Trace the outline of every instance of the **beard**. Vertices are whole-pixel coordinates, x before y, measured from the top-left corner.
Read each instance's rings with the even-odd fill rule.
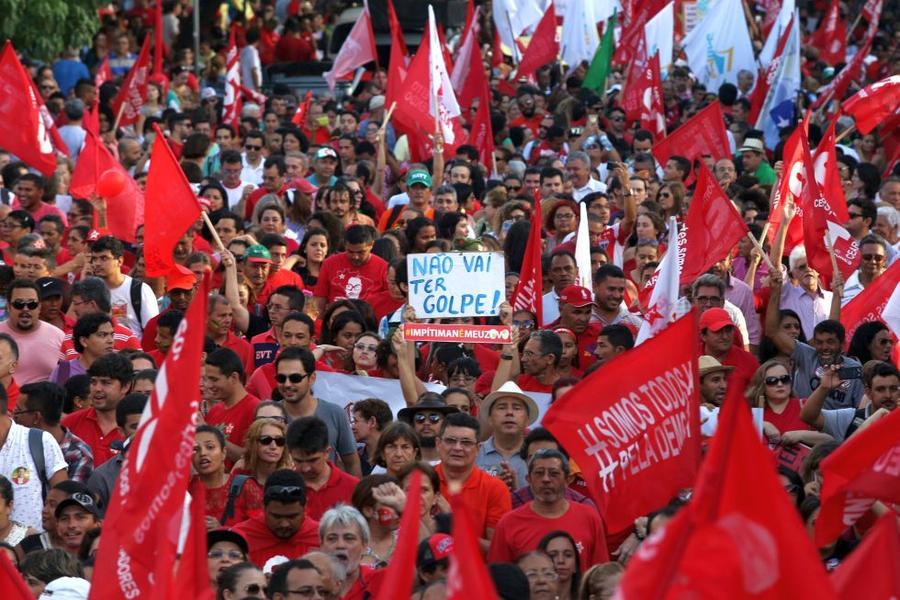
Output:
[[[432,436],[426,437],[422,436],[424,437],[420,437],[420,446],[423,448],[427,448],[431,449],[436,447],[436,436]]]

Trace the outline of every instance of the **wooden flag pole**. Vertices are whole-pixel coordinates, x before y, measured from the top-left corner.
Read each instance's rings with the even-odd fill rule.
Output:
[[[765,253],[759,241],[754,237],[752,233],[748,231],[747,233],[747,237],[756,248],[762,257],[770,271],[774,271],[775,267],[767,253]]]
[[[207,212],[201,209],[201,216],[204,222],[208,228],[220,252],[226,251],[226,249],[221,239],[209,217]]]
[[[835,140],[835,144],[839,143],[856,129],[855,123],[854,123],[838,135]]]
[[[393,113],[396,107],[396,102],[392,102],[390,107],[386,114],[383,122],[380,128],[382,134],[386,129],[389,123]]]
[[[123,115],[125,108],[127,100],[124,100],[120,106],[118,113],[115,120],[113,130],[114,132],[118,130],[119,124]]]
[[[825,232],[825,236],[826,246],[828,251],[832,266],[833,271],[833,275],[841,273],[839,271],[831,237],[830,230],[826,228]]]

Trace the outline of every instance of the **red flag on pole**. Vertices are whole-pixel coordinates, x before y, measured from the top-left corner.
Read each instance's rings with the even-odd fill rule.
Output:
[[[292,118],[292,123],[300,127],[304,127],[307,114],[309,114],[309,110],[311,105],[313,94],[310,89],[306,94],[303,101],[301,102]]]
[[[833,120],[823,136],[813,156],[815,179],[827,203],[826,209],[835,223],[844,223],[849,220],[846,202],[839,171],[837,165],[837,157],[835,139],[835,128],[836,120]]]
[[[869,133],[894,113],[900,105],[900,75],[894,75],[866,87],[846,101],[842,105],[843,112],[853,117],[857,128],[864,135]]]
[[[409,488],[407,492],[407,501],[401,519],[397,544],[380,586],[376,600],[390,600],[394,598],[408,598],[412,591],[416,570],[416,560],[418,548],[418,533],[421,514],[421,484],[422,472],[417,469],[412,472]]]
[[[150,37],[148,34],[145,39],[137,59],[126,77],[120,90],[113,100],[112,105],[113,112],[117,115],[122,111],[122,116],[119,120],[119,126],[125,126],[132,125],[137,123],[144,100],[146,98],[150,63],[149,51]]]
[[[796,128],[785,143],[782,154],[784,166],[781,178],[777,183],[778,187],[774,196],[768,220],[769,227],[768,238],[770,243],[774,243],[775,237],[782,220],[783,203],[790,200],[797,206],[797,214],[788,227],[784,248],[784,255],[788,255],[793,248],[803,242],[803,230],[802,219],[804,205],[801,200],[804,173],[803,148],[806,132],[803,126]]]
[[[3,99],[0,103],[0,144],[6,150],[16,155],[24,162],[48,177],[52,176],[56,169],[56,156],[52,139],[40,110],[41,102],[30,78],[18,59],[11,42],[7,41],[0,56],[0,87]]]
[[[113,79],[109,62],[109,57],[107,56],[100,65],[95,76],[95,86],[99,89],[102,85],[104,83]]]
[[[7,552],[4,551],[0,553],[0,596],[6,600],[33,600],[34,596],[22,576],[17,570],[8,556]]]
[[[179,597],[200,600],[211,600],[216,596],[209,584],[207,533],[205,525],[206,511],[206,488],[198,479],[190,485],[190,509],[185,512],[181,532],[184,542],[181,546],[179,563],[175,577],[171,579],[170,599]]]
[[[869,511],[876,500],[889,504],[900,503],[900,438],[897,433],[900,429],[900,410],[894,410],[863,430],[855,433],[821,463],[820,467],[824,481],[820,496],[821,508],[815,527],[815,543],[821,546],[831,543]]]
[[[819,49],[819,59],[832,66],[845,61],[846,53],[846,20],[841,17],[839,0],[832,0],[829,10],[822,22],[809,38],[809,44]]]
[[[695,314],[691,312],[639,346],[617,357],[586,378],[557,400],[544,417],[542,423],[559,441],[578,465],[610,531],[620,531],[632,525],[635,518],[663,506],[682,489],[692,484],[700,461],[697,328]]]
[[[90,600],[116,600],[126,597],[155,597],[170,589],[190,472],[195,430],[194,418],[199,408],[199,391],[200,369],[206,320],[209,279],[205,278],[175,334],[175,340],[160,369],[156,384],[125,457],[107,510],[95,568],[96,581],[105,583],[91,587]]]
[[[115,171],[124,183],[120,192],[112,197],[107,197],[107,228],[111,234],[123,241],[131,243],[135,242],[137,226],[144,222],[144,194],[138,185],[95,134],[90,130],[86,130],[87,135],[70,183],[69,192],[73,197],[88,199],[98,193],[97,186],[100,176],[108,171]]]
[[[683,243],[679,243],[679,253],[683,254],[680,281],[682,285],[690,283],[703,274],[713,265],[727,256],[738,242],[748,234],[748,227],[734,205],[721,188],[706,166],[701,161],[695,192],[687,214],[681,236]]]
[[[627,67],[626,77],[621,100],[622,107],[626,113],[626,121],[630,122],[640,119],[642,110],[642,94],[643,88],[642,83],[649,60],[647,53],[646,39],[643,33],[637,38],[635,51],[632,53],[630,62]]]
[[[650,60],[638,86],[641,100],[640,127],[651,132],[654,142],[665,138],[666,134],[665,108],[662,100],[661,79],[659,52],[657,51]]]
[[[174,262],[173,251],[177,243],[201,215],[201,208],[196,196],[158,126],[154,126],[156,134],[151,155],[152,159],[146,185],[146,199],[149,209],[146,213],[144,255],[147,275],[151,277],[164,276],[176,270],[186,274],[190,272],[184,267]]]
[[[33,80],[29,79],[33,90],[34,96],[37,102],[39,114],[44,127],[48,133],[55,150],[62,155],[69,156],[68,148],[60,134],[53,117],[47,108],[40,94],[37,86]],[[98,105],[95,101],[94,106]]]
[[[841,308],[840,320],[846,331],[845,347],[849,348],[849,343],[859,326],[868,321],[884,321],[882,314],[900,278],[900,261],[895,261],[884,273],[863,289],[860,293]]]
[[[452,528],[453,546],[447,580],[447,592],[446,596],[448,600],[493,600],[498,597],[486,565],[478,541],[479,535],[475,532],[470,520],[468,507],[460,494],[451,490],[450,499],[453,516]]]
[[[493,157],[495,148],[492,127],[491,123],[490,98],[486,84],[483,89],[484,91],[479,102],[479,105],[471,126],[468,143],[478,149],[479,155],[479,162],[491,171],[493,167]]]
[[[370,62],[377,61],[377,54],[370,13],[367,5],[365,5],[363,11],[357,19],[351,31],[341,46],[340,50],[333,62],[331,70],[322,74],[330,89],[334,90],[338,79],[352,73],[358,68]]]
[[[864,537],[861,544],[855,548],[831,574],[830,578],[837,592],[838,597],[845,600],[856,600],[862,598],[900,598],[900,571],[897,567],[900,563],[900,526],[897,515],[894,511],[889,511],[880,517],[874,526]]]
[[[531,226],[520,273],[520,279],[514,292],[509,301],[515,311],[528,311],[536,316],[536,321],[539,327],[543,326],[542,297],[543,282],[542,269],[542,218],[540,201],[536,200],[534,204],[534,211],[531,217]]]
[[[724,123],[724,117],[719,102],[715,101],[697,113],[665,138],[653,144],[652,153],[663,166],[671,155],[683,156],[692,162],[707,155],[712,157],[714,161],[724,158],[731,158],[730,146]],[[692,176],[687,183],[691,183]]]
[[[468,116],[475,98],[479,98],[483,102],[490,102],[489,87],[489,82],[485,72],[481,54],[476,45],[467,55],[468,63],[465,72],[465,77],[457,81],[457,77],[463,77],[460,72],[462,68],[461,63],[457,63],[457,68],[451,77],[455,90],[458,90],[458,100],[461,111]],[[460,62],[464,58],[461,53]]]
[[[777,477],[772,454],[761,444],[742,393],[743,387],[729,386],[729,393],[720,412],[717,430],[697,478],[692,499],[664,528],[647,539],[630,560],[618,591],[622,598],[781,598],[802,597],[832,600],[835,596],[817,552],[810,541],[795,508]]]
[[[551,3],[537,26],[529,44],[518,66],[517,75],[521,77],[532,75],[542,66],[556,61],[560,51],[560,36],[557,25],[557,19],[554,4]]]
[[[391,36],[391,44],[388,73],[387,86],[385,95],[386,105],[389,106],[400,98],[403,93],[403,83],[407,75],[410,59],[403,35],[393,4],[393,0],[387,0],[388,18]]]
[[[232,27],[226,52],[226,69],[225,96],[223,102],[223,109],[222,122],[230,125],[237,131],[239,127],[242,102],[240,68],[238,52],[235,39],[235,29]]]
[[[163,37],[162,0],[156,0],[154,14],[154,32],[155,36],[154,45],[153,68],[152,72],[154,76],[164,76],[163,62],[165,51]]]

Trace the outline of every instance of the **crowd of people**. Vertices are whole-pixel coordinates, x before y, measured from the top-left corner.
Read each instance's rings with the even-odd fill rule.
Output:
[[[0,288],[0,544],[37,597],[86,598],[116,478],[186,311],[206,276],[211,282],[191,477],[205,487],[209,582],[218,598],[375,598],[400,538],[416,537],[415,599],[446,598],[453,545],[450,490],[458,488],[498,594],[505,599],[611,598],[633,552],[683,506],[690,494],[667,501],[623,531],[611,531],[577,464],[539,420],[539,395],[555,400],[634,345],[649,306],[642,290],[665,256],[669,217],[682,222],[692,201],[697,165],[677,154],[661,165],[653,156],[654,135],[627,120],[621,101],[626,68],[614,65],[605,94],[580,88],[587,65],[576,66],[564,79],[553,64],[538,69],[534,82],[510,81],[511,59],[492,60],[490,3],[482,4],[482,49],[490,77],[494,155],[483,165],[478,146],[459,144],[451,156],[435,134],[433,158],[414,163],[404,130],[386,119],[387,70],[375,69],[347,97],[313,96],[300,123],[293,122],[302,94],[264,80],[265,65],[320,59],[337,2],[244,1],[204,25],[200,57],[194,57],[188,34],[191,2],[162,2],[168,78],[151,80],[138,123],[119,128],[110,104],[152,23],[152,7],[135,0],[104,16],[92,45],[45,64],[31,61],[31,75],[69,150],[49,179],[0,149]],[[820,507],[821,462],[850,437],[896,408],[900,395],[895,333],[875,319],[846,333],[841,308],[883,278],[900,255],[900,171],[887,150],[889,130],[842,139],[836,159],[850,220],[843,226],[859,244],[860,266],[851,277],[822,280],[801,246],[786,247],[791,221],[801,218],[790,201],[778,206],[780,225],[763,245],[773,268],[747,239],[680,291],[699,316],[699,409],[706,437],[730,386],[743,386],[748,405],[762,412],[762,437],[781,462],[777,473],[811,533]],[[90,110],[99,114],[100,139],[142,188],[147,181],[155,125],[162,131],[222,242],[200,220],[178,241],[173,258],[192,275],[146,276],[141,224],[134,244],[121,242],[105,226],[111,206],[102,197],[71,197],[68,186],[86,136],[83,122]],[[708,165],[756,239],[761,239],[782,176],[781,152],[792,125],[773,149],[748,117],[756,73],[743,72],[736,83],[709,90],[678,60],[662,83],[666,127],[670,132],[714,100],[722,105],[733,156]],[[513,334],[506,345],[407,341],[401,325],[418,320],[409,300],[408,254],[452,252],[503,252],[507,298],[495,317],[439,319],[443,323],[509,325]],[[222,121],[227,33],[236,33],[243,84],[266,94],[265,104],[245,100],[237,123]],[[398,381],[401,397],[323,398],[315,395],[317,373]],[[893,13],[887,5],[870,56],[851,92],[898,71]],[[541,310],[515,304],[535,214],[541,214]],[[801,108],[838,72],[805,45]],[[866,532],[864,520],[819,554],[830,571],[848,555]],[[399,527],[413,474],[421,473],[421,506],[417,532]],[[586,207],[591,286],[583,288],[575,253],[582,206]],[[813,1],[804,5],[804,37],[815,29],[828,6]],[[825,110],[809,124],[813,148],[827,125]],[[106,58],[114,78],[97,87],[93,78]],[[836,116],[839,133],[853,122]],[[851,52],[862,34],[850,30]]]

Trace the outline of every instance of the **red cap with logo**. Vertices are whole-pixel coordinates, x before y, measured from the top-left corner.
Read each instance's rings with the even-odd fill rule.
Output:
[[[563,289],[559,296],[560,303],[568,304],[577,307],[582,307],[594,304],[593,294],[589,289],[573,284]]]

